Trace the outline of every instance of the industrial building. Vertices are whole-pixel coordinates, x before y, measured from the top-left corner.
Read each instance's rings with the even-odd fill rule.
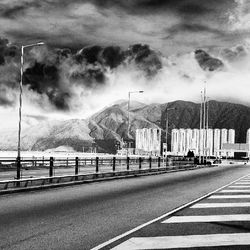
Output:
[[[233,157],[234,152],[228,150],[224,150],[223,145],[226,144],[231,143],[231,144],[235,143],[235,129],[193,129],[187,128],[189,129],[173,129],[171,133],[171,153],[174,155],[178,155],[182,156],[187,155],[188,151],[193,151],[196,156],[200,155],[203,156],[228,157]],[[248,134],[248,140],[250,143],[250,128]]]
[[[161,147],[161,130],[156,128],[144,128],[142,129],[137,129],[136,132],[136,154],[159,155],[160,155]]]

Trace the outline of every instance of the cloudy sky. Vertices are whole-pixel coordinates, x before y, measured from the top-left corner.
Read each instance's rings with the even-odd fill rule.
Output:
[[[15,126],[17,118],[20,45],[44,41],[46,46],[29,49],[25,53],[24,114],[30,123],[44,118],[57,117],[69,118],[73,117],[84,118],[118,99],[126,99],[128,91],[141,89],[145,90],[145,94],[136,96],[136,100],[148,103],[155,102],[166,102],[178,99],[199,101],[200,91],[205,81],[211,99],[232,101],[249,105],[246,89],[250,90],[249,60],[250,26],[250,2],[246,0],[46,0],[42,1],[32,0],[0,0],[0,118],[7,120],[5,127]],[[199,62],[194,52],[198,49],[208,53]],[[219,59],[222,66],[212,70],[206,64],[208,58],[212,59],[207,63],[217,65]],[[130,47],[135,44],[149,45],[147,47]]]
[[[98,44],[105,45],[116,45],[127,46],[134,43],[145,43],[167,54],[175,52],[189,51],[198,47],[217,47],[224,46],[229,47],[242,42],[242,39],[249,37],[249,1],[239,0],[130,0],[47,0],[43,1],[29,0],[0,0],[1,34],[16,43],[27,43],[42,40],[51,45],[57,47],[69,47],[78,49],[86,45]]]

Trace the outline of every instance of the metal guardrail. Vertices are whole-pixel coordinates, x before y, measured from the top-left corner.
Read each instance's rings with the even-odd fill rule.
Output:
[[[29,178],[22,178],[22,174],[20,174],[20,179],[15,179],[18,174],[12,179],[0,181],[0,191],[15,188],[25,188],[31,186],[42,186],[70,182],[91,180],[97,178],[119,176],[131,174],[138,174],[150,172],[165,171],[178,168],[183,168],[193,166],[193,161],[186,161],[166,162],[162,157],[109,157],[81,158],[77,157],[73,158],[58,158],[50,157],[49,159],[41,158],[33,158],[27,159],[21,158],[19,169],[21,173],[32,171],[39,175],[38,176]],[[7,170],[11,168],[18,171],[18,161],[15,159],[0,159],[0,168],[3,167]],[[72,174],[67,171],[72,169]],[[38,174],[43,172],[43,176]],[[44,169],[47,171],[40,171]],[[66,169],[67,172],[63,173]]]
[[[167,172],[175,170],[189,169],[197,167],[193,165],[186,165],[184,166],[180,166],[164,167],[148,169],[130,170],[120,171],[114,172],[96,173],[92,174],[76,175],[68,175],[60,176],[46,177],[32,178],[16,180],[12,180],[0,181],[0,193],[5,190],[16,189],[21,189],[29,187],[35,187],[48,186],[57,185],[65,183],[76,182],[80,182],[80,183],[97,179],[124,176],[132,176],[150,173],[163,172]]]

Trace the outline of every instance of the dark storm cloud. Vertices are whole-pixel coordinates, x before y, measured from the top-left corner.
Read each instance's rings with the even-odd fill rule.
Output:
[[[196,3],[188,3],[190,4],[186,3],[188,4],[183,4],[179,9],[178,7],[178,11],[181,13],[183,13],[187,15],[201,15],[212,12],[213,10],[214,9],[203,6],[199,3],[195,4]]]
[[[3,4],[0,3],[0,16],[5,18],[9,18],[10,19],[19,17],[21,15],[25,15],[26,11],[27,10],[31,8],[39,8],[43,5],[37,1],[26,1],[21,0],[17,2],[11,2]]]
[[[167,37],[169,40],[169,36],[172,36],[176,35],[176,34],[184,32],[200,33],[202,32],[209,33],[220,36],[226,35],[224,34],[226,33],[218,29],[211,28],[207,26],[199,24],[178,24],[167,30],[167,31],[169,34],[170,35]]]
[[[69,110],[71,101],[75,96],[75,89],[79,87],[84,90],[89,91],[95,91],[106,86],[107,80],[107,72],[111,70],[115,70],[121,65],[125,67],[132,65],[140,71],[147,77],[154,77],[162,67],[160,56],[147,45],[136,44],[125,50],[118,46],[89,46],[73,53],[69,48],[61,49],[49,48],[44,46],[25,51],[25,69],[23,79],[23,85],[28,87],[29,90],[41,96],[46,96],[51,104],[58,110]],[[15,101],[14,95],[8,95],[7,93],[13,93],[17,91],[20,74],[20,48],[9,43],[7,39],[0,39],[0,57],[1,61],[0,70],[0,84],[1,90],[0,101],[0,105],[13,105]]]
[[[75,50],[87,45],[97,44],[102,46],[117,45],[127,47],[131,44],[137,43],[142,41],[162,51],[175,50],[181,50],[190,49],[190,46],[196,47],[201,47],[203,42],[207,47],[214,43],[229,44],[232,37],[239,40],[242,34],[232,35],[227,41],[223,40],[223,31],[226,36],[229,28],[228,21],[229,13],[237,7],[236,1],[232,0],[212,0],[208,1],[192,0],[73,0],[69,1],[63,0],[38,1],[32,0],[21,0],[14,2],[10,1],[0,5],[0,20],[3,25],[3,34],[8,35],[16,44],[32,42],[38,40],[43,40],[55,47],[70,47]],[[173,42],[163,46],[161,39],[166,37],[171,38]],[[191,42],[193,37],[182,33],[193,32],[195,36],[195,42]],[[206,32],[208,36],[206,42],[204,42],[204,34],[199,34],[199,31]],[[218,36],[213,40],[214,33]],[[218,31],[223,30],[221,34]]]
[[[15,17],[25,13],[25,11],[27,8],[27,6],[15,6],[17,7],[8,8],[2,11],[1,12],[1,16],[7,18],[15,18]]]
[[[199,64],[202,69],[206,71],[215,71],[223,68],[224,65],[222,61],[209,55],[208,53],[203,50],[200,49],[195,51],[195,58]]]

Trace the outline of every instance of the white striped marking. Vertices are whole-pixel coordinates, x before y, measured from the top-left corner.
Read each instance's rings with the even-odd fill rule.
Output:
[[[236,203],[200,203],[194,204],[194,205],[190,207],[193,208],[213,208],[230,207],[250,207],[250,202],[244,202],[242,203],[238,202]]]
[[[245,186],[247,185],[240,185],[236,186],[232,185],[233,186],[228,186],[228,188],[250,188],[250,185]]]
[[[203,247],[227,246],[240,245],[250,245],[250,233],[237,233],[233,234],[216,234],[198,235],[176,236],[149,237],[135,237],[128,240],[113,248],[113,250],[125,250],[154,249],[163,249],[180,248]]]
[[[222,190],[217,193],[250,193],[250,189],[240,189],[236,190],[230,189],[232,190],[229,189],[225,189],[227,190]]]
[[[211,192],[196,199],[177,208],[158,217],[152,220],[138,226],[130,230],[111,239],[105,242],[104,242],[93,248],[90,250],[98,250],[111,244],[139,230],[164,218],[171,215],[172,214],[192,205],[193,204],[198,202],[223,189],[248,176],[250,176],[249,173],[248,175],[241,177],[219,188]]]
[[[250,214],[234,214],[230,215],[214,215],[196,216],[174,216],[167,219],[162,222],[163,223],[188,223],[205,222],[232,221],[250,221]]]
[[[241,198],[245,199],[249,199],[250,197],[250,195],[213,195],[207,198],[210,199],[243,199]]]
[[[243,184],[244,185],[249,184],[250,186],[250,182],[241,182],[243,181],[234,183],[235,185],[239,185]]]

